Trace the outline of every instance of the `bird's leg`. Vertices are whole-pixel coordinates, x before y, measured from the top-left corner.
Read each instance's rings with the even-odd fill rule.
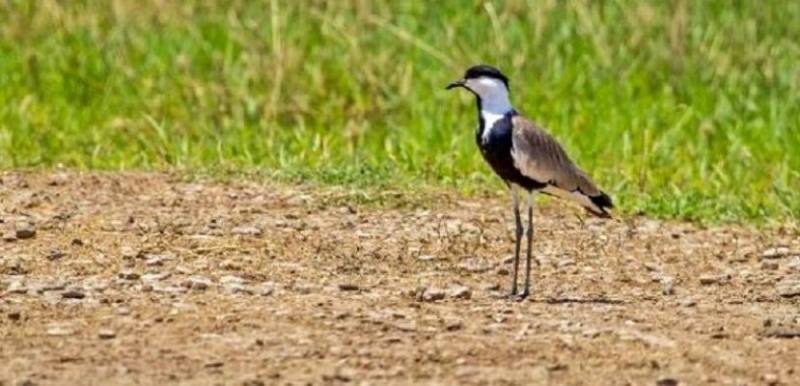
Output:
[[[510,188],[512,199],[515,222],[515,248],[513,272],[513,281],[511,287],[511,297],[516,296],[517,292],[518,271],[521,239],[523,231],[519,207],[519,199],[517,190],[512,186]]]
[[[531,192],[528,197],[528,217],[527,240],[526,270],[526,272],[524,287],[522,292],[519,296],[523,298],[527,297],[530,293],[530,277],[531,273],[532,251],[532,240],[534,231],[533,228],[532,218],[533,206],[535,198],[535,193]]]

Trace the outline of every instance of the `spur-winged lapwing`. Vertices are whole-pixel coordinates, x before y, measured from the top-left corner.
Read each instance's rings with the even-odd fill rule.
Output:
[[[613,207],[610,197],[599,189],[581,169],[572,162],[560,144],[545,130],[521,115],[512,106],[509,99],[509,82],[507,77],[494,67],[486,65],[477,65],[468,69],[463,78],[448,85],[446,89],[465,88],[476,96],[478,112],[478,125],[476,140],[484,158],[494,171],[507,185],[511,193],[515,223],[515,251],[511,296],[527,297],[530,291],[531,250],[533,233],[532,212],[535,192],[539,191],[546,194],[568,199],[582,205],[588,212],[601,217],[610,217],[608,210]],[[528,217],[526,275],[523,291],[517,295],[517,284],[521,238],[523,233],[519,207],[519,190],[528,194]]]

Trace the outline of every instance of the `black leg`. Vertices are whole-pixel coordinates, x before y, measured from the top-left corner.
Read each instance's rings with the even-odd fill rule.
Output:
[[[532,240],[534,231],[533,227],[532,218],[534,199],[535,198],[534,193],[530,193],[528,197],[528,218],[527,241],[526,270],[526,274],[524,286],[523,291],[520,295],[521,299],[527,297],[530,293],[530,277],[531,273],[532,251]]]
[[[511,296],[516,296],[517,294],[518,273],[520,249],[521,239],[523,231],[520,215],[518,192],[514,187],[510,187],[512,199],[515,222],[515,250],[513,266],[513,280],[510,293]]]

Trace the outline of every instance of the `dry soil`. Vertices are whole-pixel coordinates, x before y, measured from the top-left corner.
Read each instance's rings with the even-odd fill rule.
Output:
[[[643,217],[625,217],[607,221],[587,218],[573,207],[550,201],[536,210],[532,297],[522,302],[508,299],[512,253],[511,213],[503,197],[479,201],[442,193],[423,206],[398,206],[393,209],[359,206],[349,193],[340,189],[260,183],[190,182],[165,174],[40,173],[5,172],[0,179],[0,385],[229,384],[233,385],[410,384],[720,385],[761,384],[800,385],[800,233],[794,225],[759,230],[737,226],[706,229],[686,223],[663,223]]]

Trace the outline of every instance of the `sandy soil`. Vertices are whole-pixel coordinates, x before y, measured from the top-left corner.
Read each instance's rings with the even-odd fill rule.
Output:
[[[0,179],[0,385],[229,384],[233,385],[310,384],[546,384],[591,385],[800,384],[800,336],[800,308],[800,233],[795,226],[760,231],[741,227],[702,229],[692,225],[631,218],[604,221],[586,218],[576,209],[553,201],[537,209],[533,297],[521,302],[504,298],[510,279],[511,217],[505,200],[472,201],[444,194],[426,208],[379,209],[352,204],[343,190],[246,183],[198,183],[158,174],[1,173]]]

